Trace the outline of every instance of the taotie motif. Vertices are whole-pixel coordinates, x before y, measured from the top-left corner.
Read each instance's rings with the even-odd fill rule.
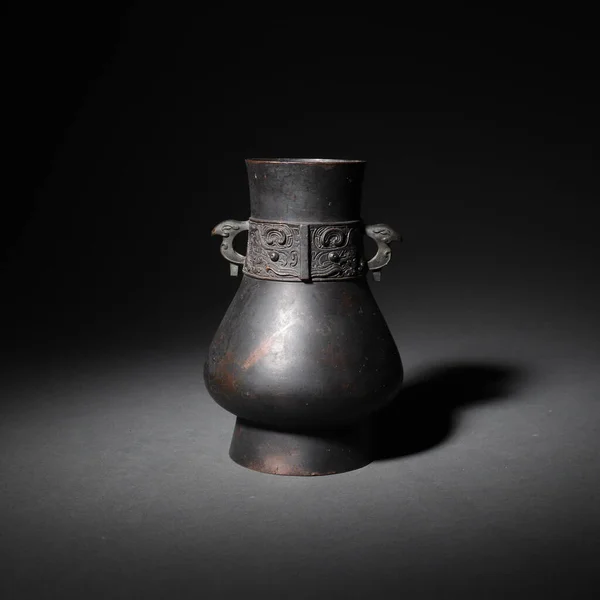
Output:
[[[382,224],[366,226],[360,220],[335,223],[286,223],[250,220],[242,222],[230,220],[222,222],[213,229],[213,234],[222,235],[221,254],[231,262],[231,275],[237,275],[238,265],[243,265],[243,273],[256,278],[283,281],[325,281],[353,279],[364,275],[368,268],[379,281],[380,270],[391,260],[391,250],[389,243],[399,240],[400,236],[388,226]],[[248,249],[245,257],[233,250],[233,238],[243,230],[248,230]],[[378,249],[374,257],[367,262],[363,255],[363,235],[367,235],[376,241]]]
[[[264,279],[312,281],[353,278],[362,274],[366,266],[366,262],[362,257],[362,238],[360,221],[331,224],[295,224],[262,222],[249,220],[248,252],[243,271],[249,275]]]

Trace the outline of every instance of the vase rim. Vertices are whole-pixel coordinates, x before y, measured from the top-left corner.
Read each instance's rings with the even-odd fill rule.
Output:
[[[246,163],[261,163],[284,164],[325,164],[329,165],[336,164],[363,164],[367,162],[365,160],[353,159],[318,158],[250,158],[246,159]]]

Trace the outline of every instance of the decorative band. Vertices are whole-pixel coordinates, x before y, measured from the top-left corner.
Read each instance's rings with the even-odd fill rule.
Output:
[[[356,278],[364,275],[367,269],[366,261],[363,255],[363,242],[364,226],[361,220],[333,223],[296,223],[249,220],[247,252],[243,268],[245,274],[257,278],[284,281],[319,281],[342,280]]]

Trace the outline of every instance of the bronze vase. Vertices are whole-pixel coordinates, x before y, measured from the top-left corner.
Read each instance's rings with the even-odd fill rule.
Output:
[[[205,384],[214,401],[237,417],[229,456],[243,467],[266,473],[301,476],[334,474],[360,468],[372,460],[371,416],[395,398],[402,385],[403,369],[398,349],[368,285],[367,276],[370,270],[376,279],[391,257],[390,243],[400,239],[391,227],[383,224],[365,226],[361,219],[361,193],[365,162],[356,159],[246,159],[250,196],[250,217],[245,221],[226,220],[217,225],[211,234],[222,236],[221,253],[229,261],[232,276],[242,267],[241,283],[212,340],[204,369]],[[240,255],[233,247],[234,236],[248,230],[247,255]],[[376,254],[368,261],[363,250],[363,235],[371,237],[377,244]]]

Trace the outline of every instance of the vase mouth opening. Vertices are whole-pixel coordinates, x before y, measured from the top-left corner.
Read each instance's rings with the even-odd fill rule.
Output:
[[[318,164],[325,165],[348,164],[363,164],[367,161],[356,159],[344,159],[322,158],[248,158],[245,162],[253,164],[267,163],[272,164]]]

